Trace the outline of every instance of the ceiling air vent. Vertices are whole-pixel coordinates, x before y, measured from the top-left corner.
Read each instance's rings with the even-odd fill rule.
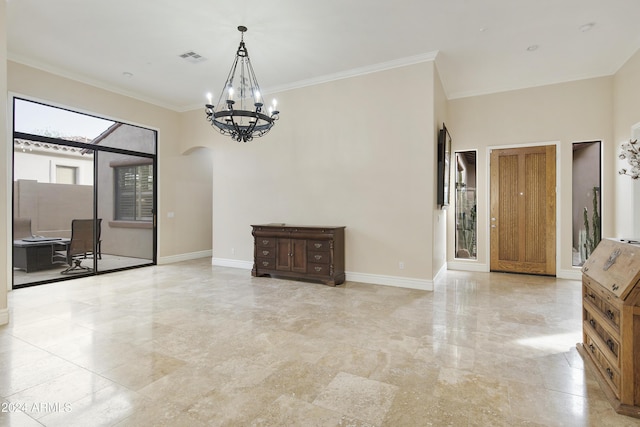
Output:
[[[193,51],[189,51],[184,53],[180,55],[179,56],[189,62],[193,63],[197,63],[201,62],[206,61],[206,58]]]

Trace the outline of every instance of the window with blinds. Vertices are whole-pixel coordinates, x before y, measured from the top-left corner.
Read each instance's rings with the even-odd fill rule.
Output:
[[[126,221],[153,221],[153,165],[149,164],[147,165],[119,166],[115,168],[115,176],[116,180],[115,187],[115,219]]]

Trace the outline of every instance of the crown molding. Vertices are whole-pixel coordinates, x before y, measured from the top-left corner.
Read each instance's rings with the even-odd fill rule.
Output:
[[[398,59],[381,63],[374,64],[330,74],[315,77],[269,88],[267,93],[276,93],[325,83],[329,82],[383,71],[412,65],[425,62],[435,61],[439,51],[434,51],[426,53]]]
[[[144,96],[139,93],[125,90],[119,87],[86,77],[86,76],[53,66],[21,56],[11,52],[7,52],[7,59],[13,62],[17,63],[65,78],[69,79],[104,90],[134,99],[166,109],[178,112],[188,111],[178,106],[162,102],[157,99]]]

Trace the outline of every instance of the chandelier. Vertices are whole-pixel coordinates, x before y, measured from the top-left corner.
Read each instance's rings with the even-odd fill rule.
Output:
[[[248,29],[244,26],[237,26],[241,34],[241,40],[232,66],[216,105],[214,107],[211,94],[208,95],[208,102],[205,107],[206,119],[222,133],[239,142],[249,142],[255,137],[260,137],[268,133],[280,116],[276,108],[276,99],[266,113],[264,109],[263,97],[253,70],[243,38],[244,34]]]

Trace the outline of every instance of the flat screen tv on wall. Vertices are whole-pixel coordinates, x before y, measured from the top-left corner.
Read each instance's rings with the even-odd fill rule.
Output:
[[[451,137],[444,123],[443,124],[442,129],[439,130],[438,137],[437,179],[437,204],[443,209],[449,207],[450,191],[450,176],[451,154]]]

